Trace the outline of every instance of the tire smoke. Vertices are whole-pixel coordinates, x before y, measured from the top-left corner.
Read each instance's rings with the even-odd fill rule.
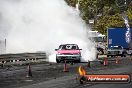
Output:
[[[83,58],[82,61],[94,60],[95,58],[95,51],[94,44],[89,40],[88,39],[87,31],[89,31],[82,19],[80,18],[75,8],[70,7],[62,0],[0,0],[0,32],[5,33],[0,36],[3,37],[7,39],[7,53],[15,53],[28,52],[45,51],[51,55],[55,48],[56,49],[61,44],[65,44],[67,43],[78,44],[81,49],[82,47],[82,54]],[[49,61],[53,61],[56,58],[49,59]]]

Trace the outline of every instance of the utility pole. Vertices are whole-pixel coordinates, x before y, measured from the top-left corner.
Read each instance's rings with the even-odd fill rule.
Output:
[[[7,43],[6,45],[7,41],[6,43],[6,37],[5,39],[5,52],[3,53],[6,53],[6,47]]]

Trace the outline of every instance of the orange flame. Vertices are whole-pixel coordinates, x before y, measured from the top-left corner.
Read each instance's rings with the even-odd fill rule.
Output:
[[[78,71],[79,71],[80,76],[84,76],[86,73],[86,71],[81,67],[83,66],[80,66]]]

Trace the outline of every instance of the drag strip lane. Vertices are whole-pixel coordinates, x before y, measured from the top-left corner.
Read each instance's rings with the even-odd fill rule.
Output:
[[[94,88],[94,85],[95,86],[96,86],[95,88],[102,88],[107,88],[107,85],[117,85],[118,87],[114,87],[112,86],[112,88],[120,88],[119,84],[88,84],[81,85],[77,82],[76,77],[76,75],[68,75],[70,76],[65,76],[54,79],[53,79],[43,82],[40,83],[27,86],[19,87],[22,88],[37,88],[35,87],[40,88],[88,88],[86,87],[90,88]],[[132,71],[131,72],[132,67],[130,63],[129,65],[124,66],[110,69],[108,68],[103,69],[103,68],[99,70],[89,71],[89,69],[87,69],[87,71],[90,75],[90,73],[98,74],[96,73],[109,74],[116,74],[127,73],[131,73]],[[120,86],[124,86],[124,87],[125,88],[125,87],[126,86],[130,86],[131,84],[131,83],[129,84],[123,84]],[[104,87],[103,85],[104,85],[106,86]],[[126,87],[126,88],[129,88],[127,87]]]

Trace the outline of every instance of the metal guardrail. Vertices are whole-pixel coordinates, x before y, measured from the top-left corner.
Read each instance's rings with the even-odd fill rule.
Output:
[[[27,63],[36,62],[46,61],[47,55],[46,57],[46,53],[19,53],[17,54],[4,54],[0,55],[0,65],[6,65],[19,64],[23,64]]]

